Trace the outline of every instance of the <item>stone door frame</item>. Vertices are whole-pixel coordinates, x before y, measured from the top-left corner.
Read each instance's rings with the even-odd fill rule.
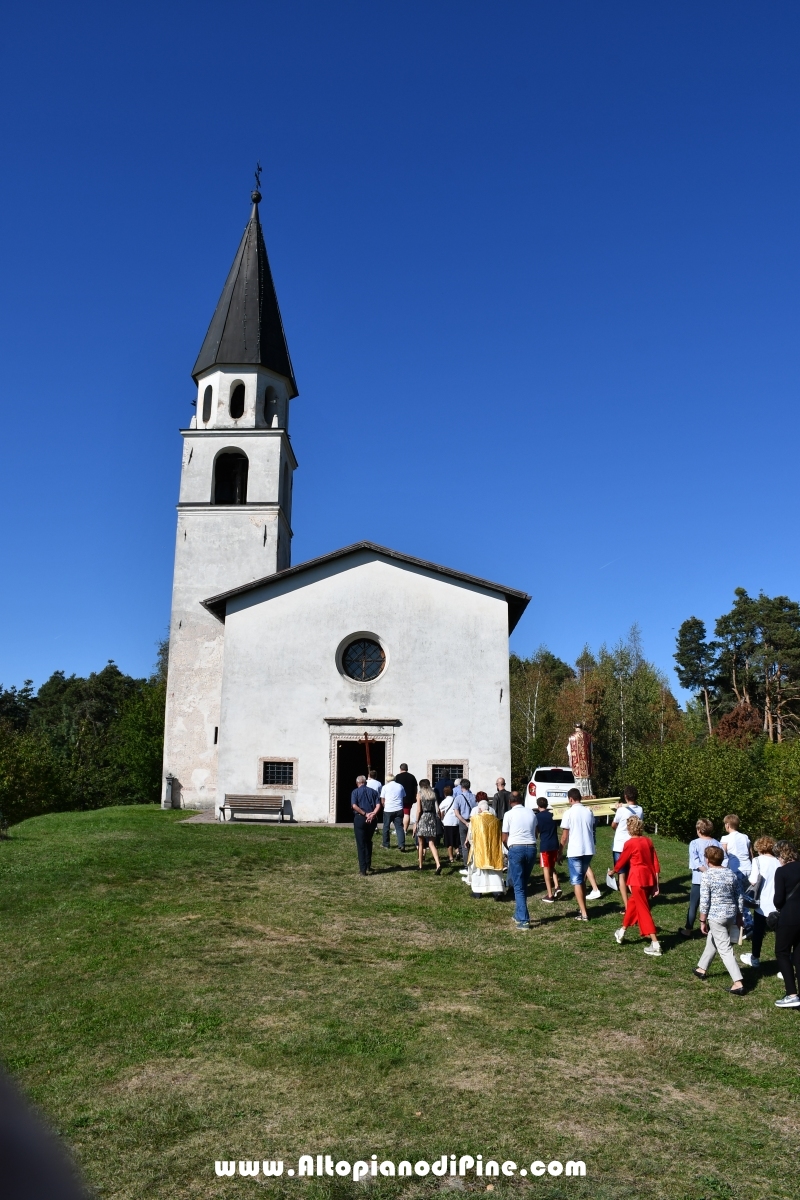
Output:
[[[364,731],[368,733],[371,740],[383,742],[385,746],[385,766],[386,774],[394,774],[393,760],[394,756],[394,728],[382,726],[371,726],[366,721],[360,734],[352,732],[352,726],[343,727],[338,731],[333,727],[330,732],[329,769],[329,800],[328,823],[336,824],[336,793],[338,742],[363,742]]]

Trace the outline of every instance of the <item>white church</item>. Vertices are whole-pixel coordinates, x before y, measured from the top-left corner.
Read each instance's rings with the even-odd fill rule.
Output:
[[[184,431],[171,617],[162,806],[221,810],[227,796],[252,800],[282,797],[286,814],[296,821],[334,822],[350,820],[350,794],[369,759],[382,779],[405,762],[416,777],[469,776],[474,785],[489,788],[499,773],[510,779],[510,744],[508,638],[530,600],[523,592],[363,541],[293,567],[291,561],[293,475],[298,465],[289,435],[290,403],[298,394],[259,218],[260,192],[252,192],[252,212],[192,373],[197,386],[196,414]]]

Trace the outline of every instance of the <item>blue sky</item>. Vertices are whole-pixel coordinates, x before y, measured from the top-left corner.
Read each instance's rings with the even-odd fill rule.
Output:
[[[730,606],[734,586],[800,597],[796,476],[800,222],[800,93],[797,78],[800,8],[788,3],[493,2],[166,3],[15,6],[4,15],[0,318],[3,355],[1,682],[41,681],[57,668],[86,674],[112,658],[127,672],[145,674],[168,622],[181,437],[194,392],[190,372],[247,218],[253,163],[264,164],[262,220],[300,390],[293,407],[295,563],[364,537],[529,591],[534,597],[511,643],[522,655],[542,644],[571,661],[585,644],[613,643],[638,621],[647,655],[671,675],[675,630],[691,614],[709,621]]]

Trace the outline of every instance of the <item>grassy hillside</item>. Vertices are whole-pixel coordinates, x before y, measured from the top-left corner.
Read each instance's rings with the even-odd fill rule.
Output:
[[[706,985],[691,976],[701,945],[678,940],[688,884],[685,846],[657,838],[667,881],[656,914],[666,954],[659,961],[643,956],[643,942],[615,946],[620,904],[615,894],[592,905],[590,925],[574,922],[571,900],[552,908],[530,900],[539,925],[526,935],[511,928],[511,904],[472,900],[457,874],[417,873],[411,856],[375,851],[376,877],[358,877],[352,833],[342,829],[192,825],[152,807],[47,816],[21,824],[0,848],[0,1022],[2,1059],[74,1148],[86,1175],[103,1197],[233,1197],[246,1194],[341,1197],[364,1194],[363,1186],[344,1181],[216,1179],[214,1159],[295,1159],[304,1152],[342,1159],[434,1159],[448,1151],[517,1161],[584,1159],[586,1179],[492,1180],[495,1195],[594,1200],[761,1200],[793,1197],[798,1124],[798,1013],[773,1009],[782,986],[768,969],[743,1001],[727,995],[727,977],[717,962]],[[367,1192],[372,1197],[431,1195],[441,1181],[375,1179]],[[466,1190],[486,1190],[487,1180],[467,1179]]]

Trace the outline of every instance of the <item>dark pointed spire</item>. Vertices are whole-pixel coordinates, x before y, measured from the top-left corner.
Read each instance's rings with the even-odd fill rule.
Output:
[[[262,365],[289,380],[293,396],[298,393],[264,241],[258,210],[261,194],[257,186],[252,193],[253,209],[192,373],[195,378],[202,372],[216,365]]]

